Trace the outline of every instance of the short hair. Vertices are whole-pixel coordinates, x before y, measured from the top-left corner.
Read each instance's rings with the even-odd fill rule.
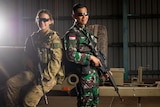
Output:
[[[77,3],[73,6],[72,10],[72,14],[76,14],[78,9],[81,8],[85,8],[83,7],[87,8],[88,7],[84,5],[79,3]]]
[[[53,19],[51,12],[47,9],[40,9],[37,13],[35,20],[37,22],[38,17],[39,19],[40,14],[45,13],[49,15],[50,20],[54,20]]]

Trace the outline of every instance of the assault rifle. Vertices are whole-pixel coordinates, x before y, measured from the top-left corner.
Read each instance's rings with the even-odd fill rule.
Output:
[[[96,47],[96,43],[91,39],[90,35],[91,34],[81,29],[78,29],[86,36],[90,43],[89,46],[91,49],[94,55],[95,56],[99,59],[102,65],[98,67],[97,66],[98,72],[99,70],[101,74],[102,73],[106,78],[106,73],[108,76],[108,77],[112,84],[119,97],[122,102],[124,102],[124,99],[120,96],[118,87],[117,86],[109,70],[108,69],[108,68],[105,63],[105,58],[101,52],[102,51],[98,51],[94,48]]]
[[[37,83],[41,85],[44,99],[46,105],[47,103],[48,105],[48,99],[46,94],[44,90],[44,86],[42,80],[43,82],[43,72],[40,61],[42,61],[41,53],[39,48],[36,48],[32,37],[31,38],[31,42],[33,47],[35,51],[36,53],[37,51],[37,58],[36,61],[37,59],[36,63],[37,65],[36,69],[33,69],[36,71],[33,71],[37,73],[35,73],[35,77],[37,77],[36,80],[37,78]]]
[[[40,50],[41,49],[37,48],[39,61],[38,62],[38,69],[40,78],[39,76],[38,81],[38,83],[41,85],[44,99],[46,105],[47,103],[48,105],[48,99],[46,94],[45,93],[43,84],[42,79],[43,81],[43,73],[42,68],[40,62],[42,59],[40,54]],[[36,72],[37,72],[37,71],[36,70]]]
[[[105,77],[107,73],[108,77],[112,84],[119,97],[122,102],[125,100],[120,96],[118,87],[117,86],[113,78],[106,65],[105,64],[105,59],[103,55],[100,51],[96,51],[93,47],[92,49],[94,54],[100,61],[102,65],[103,66],[99,66],[98,69]]]

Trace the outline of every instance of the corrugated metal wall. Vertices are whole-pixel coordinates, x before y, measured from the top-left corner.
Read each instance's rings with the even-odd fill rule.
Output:
[[[24,41],[32,32],[37,30],[37,25],[33,22],[37,11],[42,8],[46,8],[52,11],[52,13],[55,19],[55,25],[52,27],[61,34],[59,35],[63,35],[72,24],[73,21],[71,17],[71,11],[73,4],[79,2],[87,5],[90,16],[89,24],[95,24],[106,25],[108,32],[109,47],[108,58],[108,67],[123,67],[123,37],[122,8],[123,0],[0,0],[6,2],[11,2],[8,6],[13,5],[15,11],[17,11],[15,16],[18,16],[18,20],[16,20],[18,24],[17,32],[12,35],[17,38],[15,44],[15,45],[19,45],[24,46]],[[160,35],[159,37],[160,31],[160,7],[158,7],[160,4],[160,0],[128,0],[128,44],[129,48],[128,56],[129,54],[128,62],[128,66],[129,74],[136,74],[139,66],[150,66],[150,68],[145,70],[144,74],[149,74],[153,73],[156,78],[160,78],[157,74],[160,74]]]
[[[160,6],[160,1],[156,0],[129,0],[129,27],[128,25],[129,31],[129,37],[128,35],[129,41],[129,69],[133,71],[139,67],[139,66],[143,66],[146,67],[147,65],[147,68],[143,68],[147,75],[147,73],[152,73],[156,75],[154,75],[157,79],[157,75],[155,74],[159,74],[160,70],[160,34],[159,36],[160,29],[159,27],[160,23],[160,19],[159,14],[160,16],[160,11],[159,4]]]

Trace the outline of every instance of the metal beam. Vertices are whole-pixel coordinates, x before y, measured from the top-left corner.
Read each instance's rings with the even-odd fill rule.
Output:
[[[160,87],[117,87],[119,88],[119,92],[121,96],[128,96],[137,97],[141,97],[156,96],[160,96]],[[100,86],[99,90],[100,94],[100,96],[117,96],[117,94],[115,90],[114,91],[114,87],[108,86]]]

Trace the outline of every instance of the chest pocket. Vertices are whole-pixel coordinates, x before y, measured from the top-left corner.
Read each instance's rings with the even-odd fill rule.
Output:
[[[41,44],[39,44],[41,51],[40,49],[41,53],[41,62],[44,64],[46,64],[51,60],[53,52],[52,53],[51,48],[53,48],[52,43],[53,45],[51,38],[52,40],[52,35],[54,34],[48,34],[48,35],[40,37],[39,39],[39,43]]]
[[[41,58],[43,64],[44,63],[48,63],[48,62],[51,58],[51,53],[50,49],[45,48],[41,48],[41,56],[42,60]]]
[[[91,50],[89,46],[89,41],[85,36],[81,36],[79,39],[79,46],[78,47],[80,52],[90,52]]]

